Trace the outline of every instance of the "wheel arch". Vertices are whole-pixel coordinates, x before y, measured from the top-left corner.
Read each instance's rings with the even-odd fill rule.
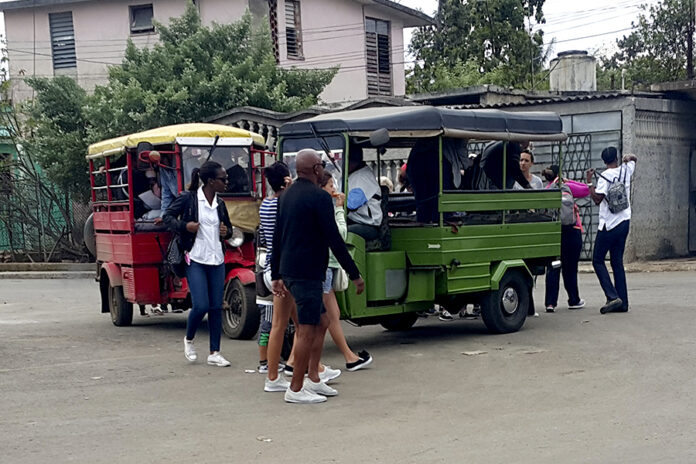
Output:
[[[492,290],[498,290],[500,286],[501,281],[508,270],[519,269],[528,280],[530,284],[533,282],[532,274],[524,261],[520,259],[514,260],[505,260],[495,264],[492,268],[490,285]]]

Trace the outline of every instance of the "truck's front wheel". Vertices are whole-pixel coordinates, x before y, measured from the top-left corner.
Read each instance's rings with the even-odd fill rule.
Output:
[[[418,318],[418,314],[413,312],[405,313],[392,315],[384,317],[380,323],[384,328],[390,331],[402,331],[410,329],[414,325]]]
[[[487,328],[494,333],[508,333],[518,331],[525,322],[529,306],[531,287],[531,280],[518,270],[509,270],[503,277],[497,290],[493,290],[481,299],[481,316]]]
[[[222,327],[225,334],[231,338],[236,339],[251,339],[257,332],[259,327],[260,319],[259,311],[256,302],[256,292],[253,285],[244,286],[236,277],[226,283],[224,293],[224,304],[222,318]]]

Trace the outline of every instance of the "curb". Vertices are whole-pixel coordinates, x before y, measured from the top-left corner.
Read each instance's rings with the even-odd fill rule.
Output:
[[[15,272],[0,272],[0,280],[19,279],[94,279],[96,275],[94,271],[58,271],[54,272],[48,271],[19,271]]]

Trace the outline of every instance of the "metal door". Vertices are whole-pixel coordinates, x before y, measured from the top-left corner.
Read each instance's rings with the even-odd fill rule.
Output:
[[[692,148],[690,155],[690,169],[689,192],[689,211],[688,246],[690,252],[696,252],[696,149]]]

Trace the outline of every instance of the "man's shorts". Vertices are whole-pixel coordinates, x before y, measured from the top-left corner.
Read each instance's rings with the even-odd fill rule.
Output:
[[[326,312],[323,302],[323,282],[319,280],[313,280],[284,278],[283,281],[293,297],[297,307],[299,324],[306,325],[320,325],[321,314]]]

